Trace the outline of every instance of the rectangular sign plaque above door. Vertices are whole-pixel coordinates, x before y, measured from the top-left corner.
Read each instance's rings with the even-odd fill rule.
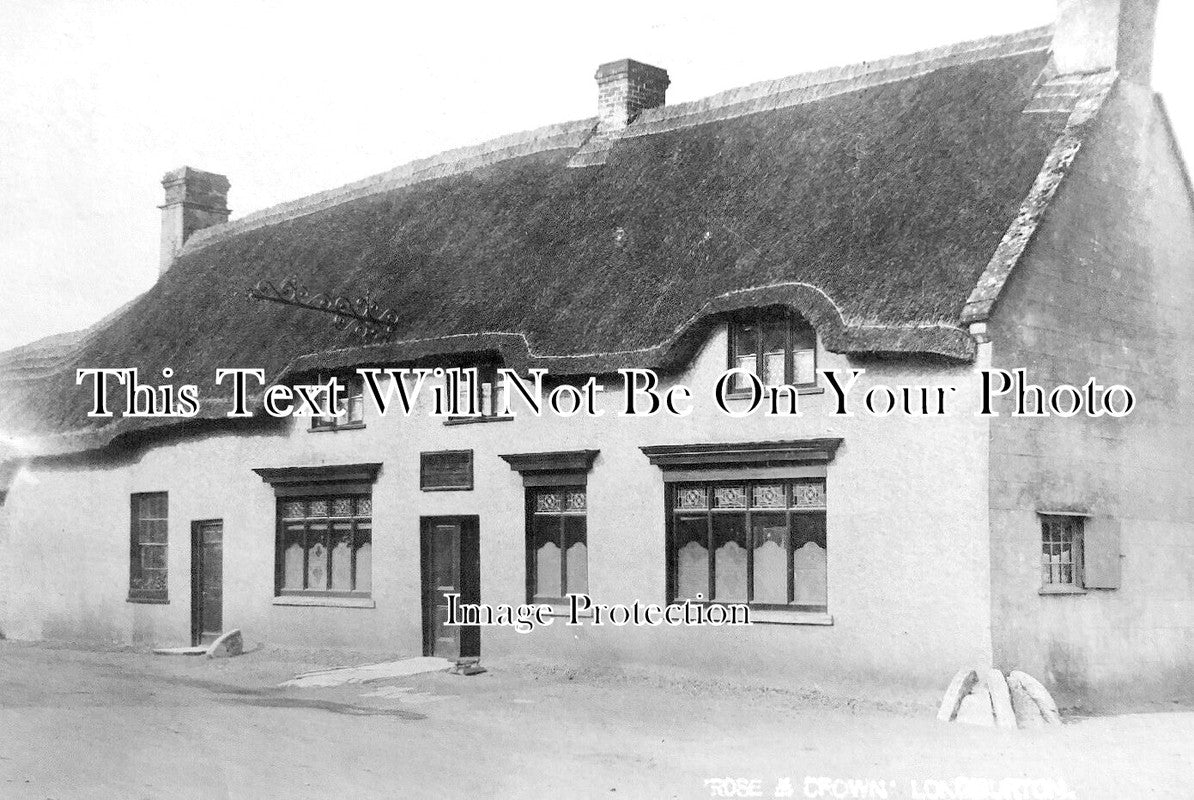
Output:
[[[422,491],[465,491],[473,489],[473,450],[447,450],[441,451],[422,452],[420,459],[420,487]]]

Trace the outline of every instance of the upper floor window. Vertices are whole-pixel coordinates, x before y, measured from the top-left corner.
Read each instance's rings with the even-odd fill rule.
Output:
[[[807,386],[816,384],[816,336],[812,327],[803,319],[785,310],[762,311],[733,318],[729,324],[729,367],[744,369],[756,375],[764,386],[792,385]],[[749,386],[744,376],[736,376],[730,390],[738,392],[748,391]]]
[[[128,600],[132,601],[151,602],[166,602],[168,598],[167,589],[168,495],[164,492],[131,494],[130,577]]]
[[[470,366],[459,368],[458,396],[457,415],[450,417],[448,421],[453,423],[482,420],[503,419],[510,418],[501,414],[503,403],[503,382],[499,379],[497,371],[500,365],[494,362],[481,362]]]
[[[311,430],[331,430],[363,427],[363,381],[359,374],[348,376],[339,376],[340,384],[345,388],[340,394],[336,407],[337,415],[313,416],[311,422]],[[325,384],[330,380],[330,376],[320,375],[318,380],[319,384]]]

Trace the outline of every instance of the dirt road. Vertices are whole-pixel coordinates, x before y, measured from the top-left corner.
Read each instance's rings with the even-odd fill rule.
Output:
[[[1017,732],[937,723],[925,709],[833,702],[820,697],[670,680],[654,672],[580,673],[538,665],[493,665],[487,674],[469,678],[437,673],[327,689],[277,690],[277,683],[303,670],[367,658],[363,655],[259,650],[233,660],[155,657],[136,652],[98,652],[0,641],[0,796],[3,800],[87,798],[250,798],[691,798],[742,796],[940,798],[982,795],[1005,781],[1032,779],[1038,784],[1002,783],[1084,800],[1099,798],[1194,798],[1194,714],[1188,711],[1085,719],[1055,729]]]

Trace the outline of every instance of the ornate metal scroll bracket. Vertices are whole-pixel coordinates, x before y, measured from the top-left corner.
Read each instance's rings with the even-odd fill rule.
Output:
[[[324,294],[312,294],[293,277],[288,277],[276,286],[270,280],[261,280],[248,293],[249,298],[290,305],[331,315],[333,325],[340,330],[347,330],[368,340],[381,338],[395,333],[399,317],[394,309],[383,309],[367,295],[357,298]]]

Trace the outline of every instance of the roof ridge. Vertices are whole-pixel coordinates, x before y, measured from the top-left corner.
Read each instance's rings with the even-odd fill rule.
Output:
[[[133,306],[145,293],[141,293],[124,303],[95,322],[83,328],[51,334],[0,352],[0,381],[34,379],[39,377],[40,373],[35,374],[30,371],[39,368],[50,371],[70,362],[84,345],[119,316]]]
[[[1053,27],[1048,25],[1022,31],[981,38],[888,57],[810,71],[730,89],[696,100],[645,110],[633,124],[621,132],[620,138],[633,138],[767,110],[793,106],[887,83],[918,77],[939,69],[1046,50],[1052,42]]]
[[[1102,72],[1085,74],[1080,95],[1068,117],[1065,127],[1057,137],[1020,208],[980,276],[963,307],[960,320],[964,326],[988,320],[1011,274],[1041,225],[1059,187],[1068,175],[1078,153],[1084,144],[1086,131],[1099,114],[1117,80],[1118,74],[1114,69]]]
[[[1046,49],[1052,39],[1052,25],[961,42],[900,55],[811,71],[749,84],[687,102],[646,110],[626,129],[608,138],[610,146],[616,139],[642,136],[775,108],[781,108],[897,80],[903,80],[945,67]],[[310,214],[355,199],[441,177],[455,175],[517,157],[567,148],[579,149],[589,140],[597,122],[593,117],[501,136],[478,144],[451,149],[427,156],[351,183],[262,209],[231,221],[200,230],[188,239],[181,254],[189,253],[227,237]],[[603,164],[602,153],[584,163]]]
[[[679,132],[614,143],[608,167],[565,174],[563,163],[597,147],[594,121],[576,121],[441,154],[199,234],[215,247],[183,258],[168,277],[66,362],[55,347],[21,353],[7,376],[0,362],[0,460],[9,444],[25,455],[77,452],[110,444],[149,445],[159,436],[188,436],[226,425],[212,366],[250,358],[272,375],[493,353],[514,369],[543,366],[563,375],[608,374],[618,369],[648,367],[678,374],[689,368],[718,318],[742,310],[785,304],[821,333],[827,350],[852,356],[923,354],[949,362],[972,363],[978,345],[958,315],[985,266],[1000,281],[992,253],[1013,224],[1019,232],[1035,220],[1025,197],[1054,146],[1060,158],[1072,155],[1073,135],[1056,144],[1067,118],[1021,113],[1049,72],[1045,35],[1032,32],[849,67],[756,85],[705,103],[722,102],[719,115],[799,100],[812,88],[829,96],[859,86],[859,76],[882,83],[826,102],[706,124],[678,115]],[[402,318],[388,336],[357,343],[355,335],[296,307],[272,306],[247,315],[239,282],[268,264],[281,265],[301,284],[327,283],[327,247]],[[197,420],[86,419],[86,393],[72,381],[83,358],[100,364],[169,365],[209,397]],[[238,296],[235,303],[205,302],[215,259]],[[511,197],[546,213],[510,217]],[[179,330],[211,333],[200,348]],[[698,156],[672,159],[655,144]],[[436,213],[443,201],[471,213]],[[262,347],[261,324],[278,332]],[[475,225],[481,216],[513,224]],[[1012,233],[1006,253],[1023,241]],[[1080,106],[1093,111],[1094,92]],[[232,231],[269,225],[242,236]]]
[[[592,132],[596,124],[596,118],[586,118],[504,135],[481,143],[442,151],[344,185],[265,208],[230,221],[202,229],[191,236],[182,250],[182,254],[192,252],[224,238],[309,214],[349,201],[433,179],[459,174],[514,158],[562,149],[580,147]]]

